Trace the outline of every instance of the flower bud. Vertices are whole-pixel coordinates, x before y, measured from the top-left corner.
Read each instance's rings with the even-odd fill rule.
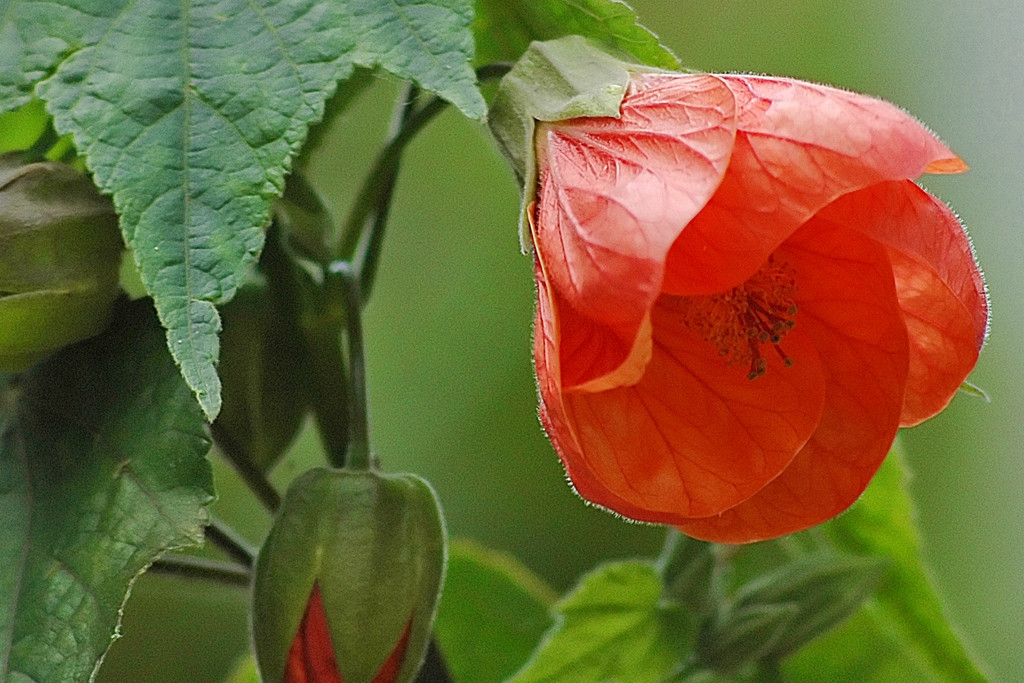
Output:
[[[726,675],[738,672],[770,654],[800,614],[800,608],[793,603],[749,606],[731,611],[723,621],[714,624],[702,635],[699,651],[699,657],[702,665]]]
[[[278,307],[267,285],[262,282],[251,282],[242,287],[234,298],[221,309],[223,327],[219,368],[223,389],[223,407],[212,427],[215,438],[221,443],[234,445],[225,449],[227,455],[232,458],[243,457],[262,472],[271,469],[296,436],[310,403],[309,360],[301,342],[301,333],[293,319]]]
[[[256,563],[253,591],[252,629],[258,666],[265,682],[340,681],[347,683],[387,683],[412,681],[426,651],[443,580],[446,549],[445,533],[438,503],[429,483],[411,474],[384,474],[380,472],[314,469],[293,482]]]
[[[885,570],[885,562],[878,558],[834,556],[830,552],[805,556],[771,573],[762,576],[742,588],[735,597],[733,607],[736,614],[767,606],[795,606],[798,610],[792,622],[765,653],[778,660],[796,651],[815,638],[829,631],[856,612],[875,590]]]
[[[106,326],[111,307],[117,295],[120,255],[122,243],[112,202],[100,195],[88,178],[66,166],[49,162],[22,164],[17,155],[0,155],[0,371],[21,371],[57,349],[97,334]]]

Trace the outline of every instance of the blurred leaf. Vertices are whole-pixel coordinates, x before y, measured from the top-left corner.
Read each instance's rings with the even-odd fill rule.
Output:
[[[968,381],[964,381],[958,390],[964,393],[975,398],[979,398],[987,403],[991,401],[990,397],[985,390],[980,387],[975,385]]]
[[[42,100],[34,99],[16,109],[0,112],[0,154],[16,150],[25,150],[32,146],[43,134],[47,128],[49,118],[45,111]]]
[[[596,43],[611,50],[634,58],[645,64],[672,70],[680,68],[678,60],[650,31],[638,24],[633,10],[626,4],[617,0],[476,0],[476,16],[474,27],[477,48],[476,63],[481,64],[497,61],[515,61],[533,40],[549,40],[572,34],[584,35]]]
[[[634,561],[604,565],[584,576],[580,584],[556,606],[557,620],[525,667],[512,679],[510,683],[595,683],[618,680],[639,683],[661,681],[680,664],[681,654],[688,651],[694,634],[678,615],[660,607],[663,586],[659,574],[651,563]]]
[[[961,683],[987,680],[972,660],[945,617],[940,601],[932,586],[921,556],[910,499],[904,487],[904,469],[898,450],[894,450],[880,469],[862,498],[845,513],[825,526],[829,536],[838,548],[859,554],[887,558],[890,563],[874,599],[867,609],[875,624],[876,639],[893,638],[909,657],[921,661],[929,670],[929,679]],[[872,658],[877,664],[879,673],[873,678],[860,678],[856,680],[890,680],[883,675],[888,663],[877,654]],[[875,648],[861,641],[860,648],[873,652]]]
[[[829,683],[935,683],[936,677],[927,665],[901,644],[894,634],[881,627],[870,603],[838,628],[811,643],[789,658],[783,663],[786,679],[792,683],[819,683],[822,679],[822,672],[828,672]]]
[[[255,662],[255,658],[251,655],[246,655],[238,659],[238,660],[233,668],[224,681],[224,683],[261,683]]]
[[[101,336],[69,348],[10,382],[3,391],[0,418],[0,569],[0,680],[47,683],[88,681],[117,632],[122,607],[133,580],[165,550],[199,543],[213,494],[203,417],[165,348],[163,336],[147,300],[122,305],[111,327]]]
[[[557,597],[553,590],[510,555],[485,548],[464,539],[451,545],[445,586],[435,628],[436,636],[454,680],[463,683],[490,683],[504,680],[523,665],[552,622],[550,610]]]
[[[59,132],[72,133],[100,188],[114,197],[127,244],[133,249],[145,287],[153,295],[172,353],[210,420],[220,411],[221,389],[216,371],[220,320],[214,305],[230,300],[260,248],[272,198],[280,194],[290,162],[304,141],[307,126],[323,116],[325,102],[338,80],[349,76],[355,66],[380,66],[448,99],[470,117],[481,118],[486,110],[472,71],[472,7],[469,0],[375,3],[356,0],[333,2],[265,0],[248,4],[239,0],[201,0],[179,7],[158,0],[94,2],[70,0],[64,8],[30,0],[12,0],[0,20],[0,110],[21,105],[38,79],[36,90],[47,103]]]

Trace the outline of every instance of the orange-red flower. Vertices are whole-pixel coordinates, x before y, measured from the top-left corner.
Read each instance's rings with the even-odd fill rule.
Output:
[[[859,496],[888,452],[899,427],[920,423],[945,407],[974,365],[986,334],[988,310],[985,289],[967,237],[954,213],[912,181],[923,173],[959,173],[967,166],[918,122],[892,105],[870,97],[794,80],[732,75],[634,74],[618,118],[592,117],[536,124],[538,188],[529,216],[538,288],[535,352],[543,422],[577,491],[586,499],[631,518],[675,525],[690,536],[727,543],[766,539],[812,526],[841,512]]]

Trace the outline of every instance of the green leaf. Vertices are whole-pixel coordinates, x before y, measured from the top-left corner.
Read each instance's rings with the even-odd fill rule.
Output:
[[[496,683],[505,679],[523,665],[552,622],[550,609],[557,597],[553,590],[510,555],[486,549],[464,539],[451,545],[445,586],[435,628],[436,636],[454,680],[466,683]]]
[[[203,417],[166,350],[161,331],[147,301],[123,304],[110,328],[100,336],[67,349],[6,384],[0,405],[0,632],[0,681],[60,683],[88,681],[117,632],[122,605],[135,578],[165,550],[199,543],[213,492]]]
[[[237,660],[235,665],[229,673],[224,683],[261,683],[258,671],[256,666],[255,659],[252,655],[245,655]]]
[[[958,390],[968,395],[982,400],[987,403],[992,402],[986,391],[980,387],[968,381],[964,381]]]
[[[414,80],[426,89],[436,93],[456,106],[469,118],[480,119],[485,115],[485,104],[476,84],[475,74],[470,65],[474,57],[473,12],[472,0],[342,0],[338,5],[344,34],[356,42],[350,60],[361,66],[379,65],[390,72],[404,78]]]
[[[477,54],[476,63],[483,64],[496,61],[514,61],[525,51],[531,41],[553,39],[568,35],[579,34],[612,51],[637,59],[640,63],[671,70],[679,69],[679,61],[650,31],[638,24],[633,10],[626,4],[618,0],[476,0],[476,19],[474,25]]]
[[[887,459],[860,501],[825,527],[837,547],[854,553],[888,558],[890,565],[873,602],[867,609],[880,632],[896,639],[900,646],[930,670],[930,680],[955,682],[982,681],[987,680],[974,663],[948,622],[924,566],[913,521],[914,517],[910,499],[904,487],[905,474],[899,453],[895,450]]]
[[[937,679],[933,671],[901,643],[896,635],[888,631],[879,622],[870,604],[838,628],[809,644],[784,662],[783,668],[789,683],[818,683],[822,678],[822,672],[828,672],[829,683],[934,683]]]
[[[558,619],[526,666],[512,679],[512,683],[594,683],[614,681],[637,683],[660,681],[679,665],[682,653],[689,651],[694,635],[693,630],[675,613],[660,606],[663,587],[657,569],[649,562],[630,561],[602,566],[585,576],[577,587],[556,606]]]
[[[382,67],[448,99],[474,119],[484,116],[484,104],[469,63],[473,53],[470,0],[411,1],[340,0],[328,3],[311,0],[199,0],[183,5],[154,0],[96,2],[75,0],[59,8],[43,0],[10,0],[0,25],[0,109],[23,104],[36,81],[53,73],[35,86],[62,134],[71,132],[99,187],[114,196],[126,242],[133,251],[145,286],[153,296],[174,357],[210,420],[220,411],[221,391],[216,369],[220,320],[214,305],[230,300],[261,246],[272,199],[280,194],[290,161],[304,142],[307,126],[319,119],[337,81],[350,75],[355,65]]]
[[[41,137],[47,128],[49,118],[46,113],[42,102],[38,100],[31,100],[22,107],[0,113],[0,155],[14,150],[26,150]]]

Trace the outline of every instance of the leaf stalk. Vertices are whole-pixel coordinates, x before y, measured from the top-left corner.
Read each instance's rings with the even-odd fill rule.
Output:
[[[184,555],[170,555],[157,560],[150,567],[149,572],[188,579],[200,579],[232,586],[249,587],[251,580],[251,574],[248,568],[234,563]]]

